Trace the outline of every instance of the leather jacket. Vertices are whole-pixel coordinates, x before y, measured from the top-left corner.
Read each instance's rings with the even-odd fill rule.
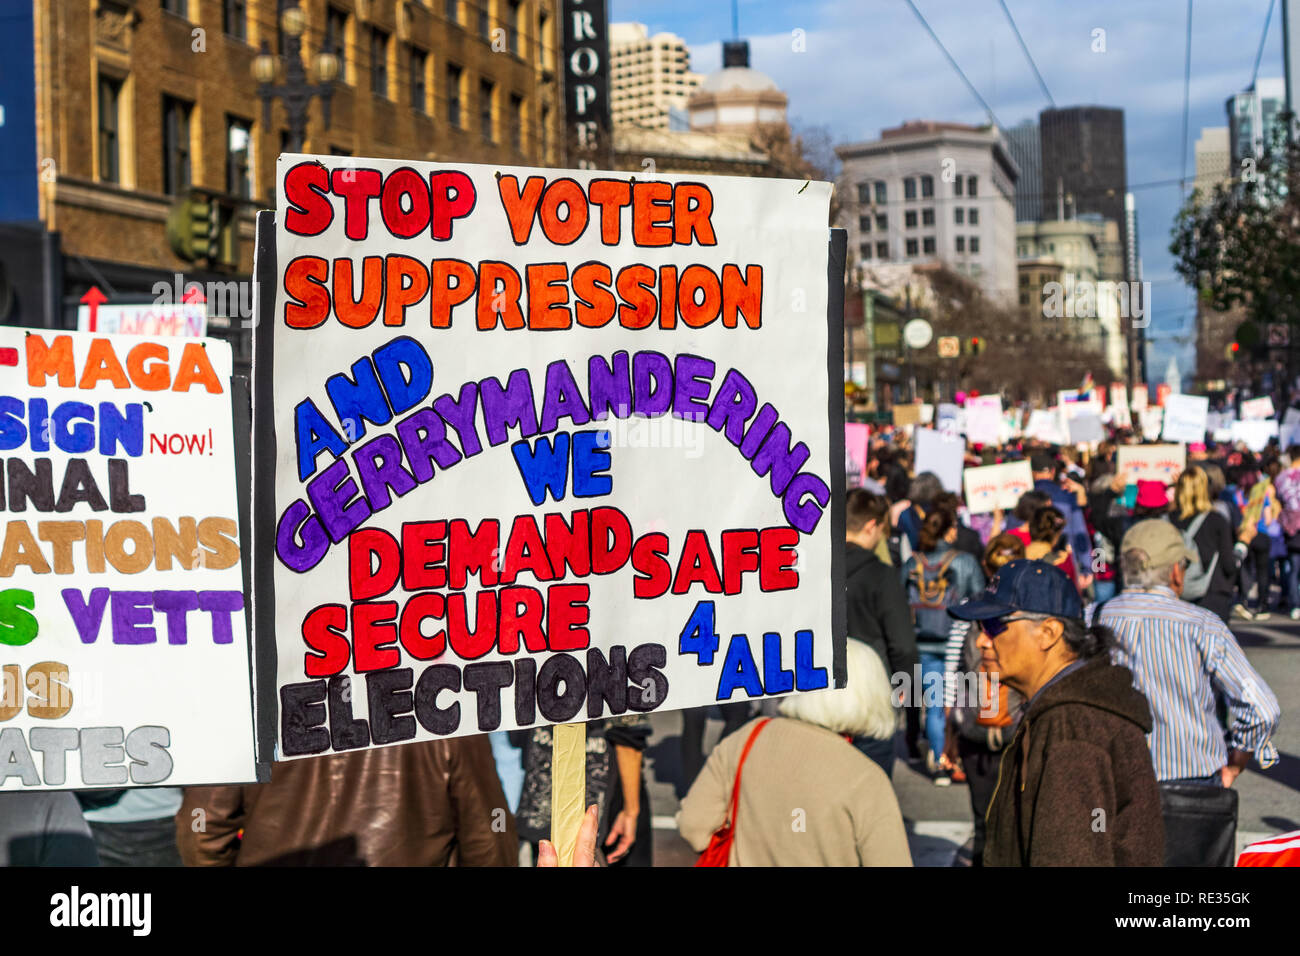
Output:
[[[175,823],[182,860],[187,866],[328,865],[439,866],[517,866],[518,858],[516,827],[501,786],[486,734],[374,748],[274,763],[271,783],[239,786],[189,787]]]

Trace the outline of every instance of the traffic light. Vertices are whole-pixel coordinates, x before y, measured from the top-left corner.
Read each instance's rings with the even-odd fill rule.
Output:
[[[978,337],[971,337],[969,340],[969,354],[972,356],[977,356],[982,352],[983,346],[982,340]]]
[[[179,258],[191,262],[214,257],[217,251],[217,223],[215,215],[215,204],[210,198],[196,193],[174,205],[167,219],[166,232],[171,247]]]
[[[1225,357],[1230,360],[1234,360],[1238,357],[1240,346],[1238,342],[1232,340],[1227,347]]]

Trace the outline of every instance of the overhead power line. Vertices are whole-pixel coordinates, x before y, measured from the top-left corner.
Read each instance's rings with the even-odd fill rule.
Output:
[[[1055,102],[1031,54],[1005,1],[999,0],[1000,5],[1003,10],[1021,48],[1044,94],[1052,107],[1056,107]]]
[[[1184,107],[1182,125],[1182,168],[1181,187],[1185,192],[1188,140],[1188,128],[1190,104],[1190,69],[1192,34],[1192,22],[1193,0],[1188,0],[1187,5],[1184,98]]]
[[[1248,89],[1254,88],[1263,54],[1273,11],[1276,0],[1270,0],[1269,6],[1264,23],[1264,25],[1252,72],[1250,83]]]
[[[981,95],[949,52],[918,8],[912,0],[904,0],[908,5],[967,87],[999,129],[1004,129],[1003,125],[996,116],[993,110]]]

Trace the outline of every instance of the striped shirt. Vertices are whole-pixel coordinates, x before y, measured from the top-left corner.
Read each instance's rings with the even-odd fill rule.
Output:
[[[1169,587],[1127,590],[1103,604],[1097,622],[1114,630],[1118,641],[1112,652],[1112,662],[1132,669],[1135,688],[1145,695],[1152,711],[1153,729],[1148,738],[1157,780],[1212,776],[1227,764],[1228,748],[1254,754],[1264,769],[1276,762],[1279,756],[1270,739],[1281,714],[1277,698],[1250,664],[1230,631],[1214,613],[1180,600]],[[1227,743],[1216,713],[1215,692],[1223,697],[1228,713]]]

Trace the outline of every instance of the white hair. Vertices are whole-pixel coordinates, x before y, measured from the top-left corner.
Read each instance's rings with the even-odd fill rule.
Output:
[[[804,721],[841,734],[879,739],[892,737],[897,725],[897,713],[891,701],[891,684],[879,655],[868,645],[856,639],[848,639],[846,656],[847,686],[842,689],[828,689],[788,696],[780,703],[780,712],[783,716]]]

